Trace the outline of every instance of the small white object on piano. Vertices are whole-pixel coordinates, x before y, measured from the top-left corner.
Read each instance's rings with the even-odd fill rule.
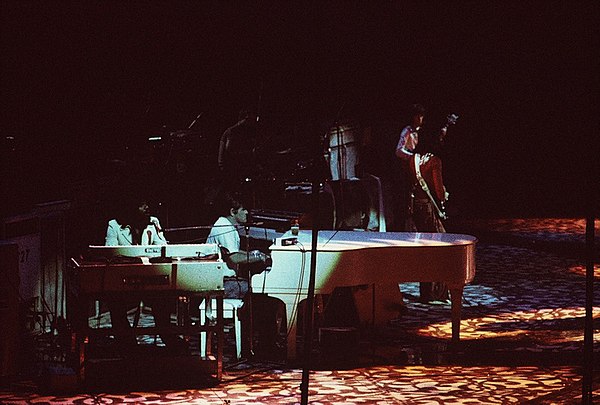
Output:
[[[289,236],[287,237],[280,237],[275,239],[275,246],[289,246],[294,245],[298,243],[298,238]]]

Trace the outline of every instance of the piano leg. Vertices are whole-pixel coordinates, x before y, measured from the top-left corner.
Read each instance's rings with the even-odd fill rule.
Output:
[[[452,343],[455,344],[459,343],[460,337],[460,330],[461,314],[462,304],[463,286],[458,288],[449,288],[450,292],[451,304],[452,333]]]
[[[284,302],[286,309],[287,329],[287,360],[294,360],[296,357],[296,353],[297,347],[296,343],[297,335],[297,315],[296,310],[297,302],[294,295],[278,296]]]

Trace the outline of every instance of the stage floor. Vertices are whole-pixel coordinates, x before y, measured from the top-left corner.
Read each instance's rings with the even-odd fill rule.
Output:
[[[339,358],[323,357],[316,351],[309,381],[309,402],[315,404],[347,403],[394,404],[468,403],[472,404],[513,403],[575,404],[581,402],[582,363],[585,304],[585,221],[580,219],[507,219],[456,221],[448,226],[450,232],[471,234],[478,237],[476,278],[465,288],[461,332],[461,343],[457,351],[449,350],[451,327],[448,304],[423,304],[418,301],[418,283],[403,284],[402,289],[408,309],[404,315],[370,340],[362,339],[355,352]],[[41,393],[37,379],[26,377],[8,382],[0,389],[0,404],[60,404],[77,403],[230,404],[259,403],[300,404],[301,364],[288,364],[260,355],[250,361],[233,362],[232,339],[225,349],[225,373],[221,382],[190,376],[183,371],[181,378],[169,379],[177,382],[132,380],[127,389],[106,387],[67,394]],[[600,344],[600,305],[594,308],[594,399],[600,400]],[[596,288],[593,301],[600,302],[600,289]],[[600,277],[600,265],[595,265],[595,281]],[[599,240],[597,235],[595,257],[597,263]],[[597,220],[596,236],[600,228]]]

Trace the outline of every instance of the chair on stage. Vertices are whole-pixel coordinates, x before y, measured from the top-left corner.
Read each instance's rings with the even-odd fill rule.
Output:
[[[233,325],[235,337],[236,351],[236,358],[241,360],[242,342],[242,332],[241,323],[238,314],[239,309],[243,306],[243,299],[229,298],[225,298],[223,301],[223,319],[233,319]],[[210,304],[208,310],[205,304],[206,300],[203,300],[200,305],[200,322],[203,326],[207,315],[209,319],[216,318],[216,315],[212,314],[216,307],[216,299],[212,299],[211,306]],[[206,332],[200,332],[200,353],[203,358],[206,354]]]

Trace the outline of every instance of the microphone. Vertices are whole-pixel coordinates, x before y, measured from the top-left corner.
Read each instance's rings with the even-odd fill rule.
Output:
[[[248,222],[244,223],[244,226],[260,226],[264,225],[264,222]]]

